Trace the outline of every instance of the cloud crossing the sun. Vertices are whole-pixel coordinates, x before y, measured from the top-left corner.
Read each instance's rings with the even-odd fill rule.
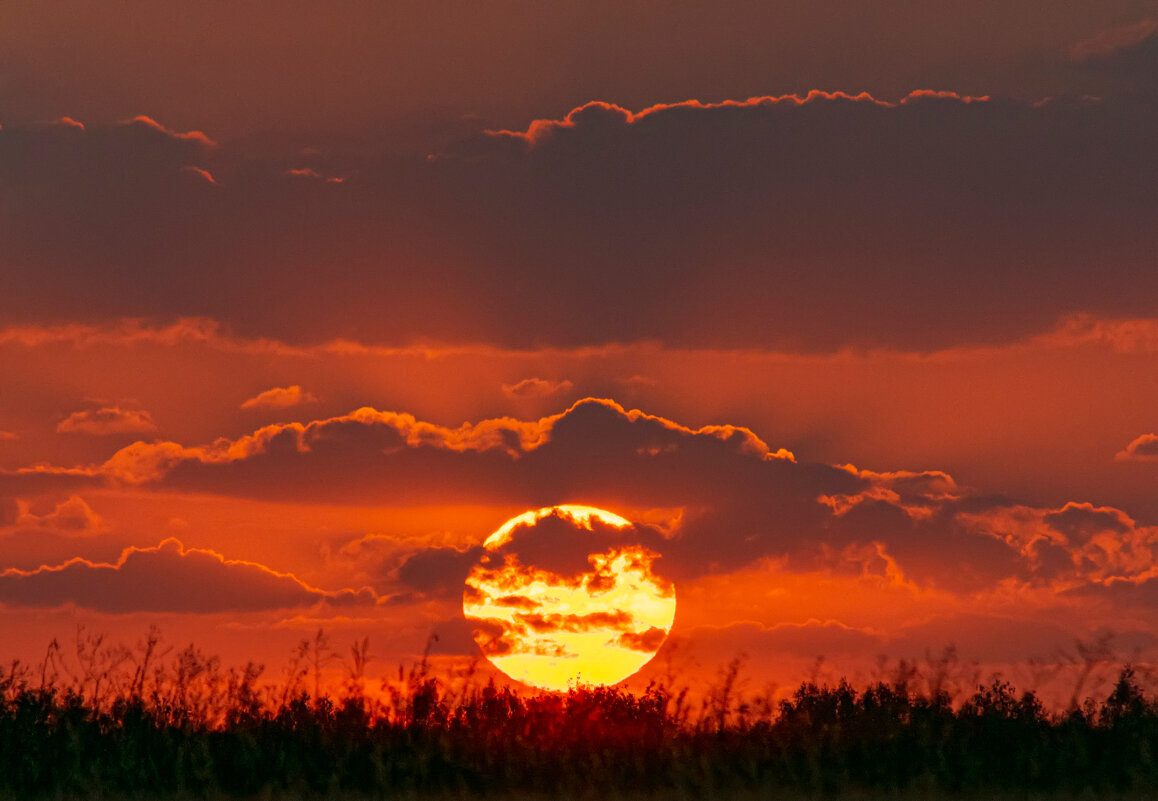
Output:
[[[199,446],[140,441],[119,450],[92,472],[117,486],[201,492],[269,500],[291,498],[318,503],[366,503],[382,497],[383,486],[415,503],[501,503],[531,508],[575,499],[609,508],[672,509],[671,519],[637,525],[643,542],[662,555],[663,568],[678,580],[739,569],[773,557],[801,568],[857,562],[865,571],[899,571],[907,580],[964,594],[1005,582],[1062,587],[1143,576],[1153,568],[1158,531],[1113,508],[1071,503],[1055,508],[1027,505],[1005,497],[976,495],[941,470],[880,472],[806,462],[766,443],[748,428],[724,425],[693,428],[604,400],[584,399],[563,412],[536,420],[487,419],[453,428],[432,424],[409,415],[365,409],[333,418],[263,427],[250,435]],[[401,556],[391,569],[395,586],[384,583],[378,591],[453,595],[477,551],[465,542]],[[585,542],[573,553],[560,545],[542,559],[586,565]]]

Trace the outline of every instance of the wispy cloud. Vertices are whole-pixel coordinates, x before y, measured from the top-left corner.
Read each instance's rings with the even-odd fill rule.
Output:
[[[150,414],[143,410],[121,408],[120,406],[108,406],[95,409],[78,411],[71,414],[56,426],[57,433],[80,433],[99,436],[115,434],[144,433],[155,431],[157,427]]]
[[[276,387],[262,392],[255,396],[248,399],[241,404],[240,409],[282,409],[317,401],[316,397],[308,392],[304,392],[298,384],[286,387]]]

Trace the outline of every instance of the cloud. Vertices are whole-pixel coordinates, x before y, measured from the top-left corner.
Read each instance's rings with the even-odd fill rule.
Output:
[[[1158,577],[1148,576],[1146,577],[1112,577],[1102,581],[1079,585],[1067,590],[1065,596],[1080,599],[1087,603],[1094,601],[1111,604],[1116,609],[1128,609],[1135,612],[1141,611],[1148,616],[1158,604]]]
[[[1105,532],[1120,536],[1135,528],[1135,522],[1119,510],[1107,507],[1096,507],[1088,503],[1070,503],[1066,504],[1061,510],[1043,515],[1042,520],[1052,528],[1065,536],[1072,542],[1085,543],[1098,533]]]
[[[137,442],[123,448],[94,470],[115,486],[199,492],[295,502],[381,504],[384,490],[413,504],[538,508],[560,503],[582,503],[613,510],[640,510],[642,516],[630,533],[634,541],[658,555],[657,572],[676,583],[748,567],[768,558],[782,560],[788,569],[867,573],[891,582],[966,594],[991,590],[1005,582],[1062,589],[1114,577],[1138,577],[1154,567],[1158,529],[1141,525],[1116,508],[1071,502],[1054,509],[969,492],[943,471],[876,471],[806,462],[761,440],[751,429],[724,424],[694,428],[609,401],[587,398],[560,413],[535,420],[492,418],[448,428],[410,415],[364,408],[349,414],[302,423],[274,424],[239,438],[192,446],[171,442]],[[350,554],[384,591],[447,601],[460,595],[466,573],[479,556],[478,541],[463,540],[433,548],[392,547],[388,554]],[[574,532],[561,520],[545,519],[537,527],[556,530],[553,536],[524,540],[521,526],[512,531],[512,546],[522,559],[564,577],[589,572],[589,554],[614,548],[621,533],[610,526]],[[660,517],[645,510],[669,510]]]
[[[627,631],[617,636],[612,643],[617,646],[646,653],[655,653],[663,643],[668,633],[662,628],[652,626],[642,633]]]
[[[636,113],[614,104],[598,101],[589,102],[572,110],[561,120],[540,119],[533,121],[525,131],[498,130],[485,132],[481,135],[499,143],[517,142],[527,149],[545,144],[557,136],[565,135],[571,130],[583,128],[595,135],[610,134],[623,127],[645,122],[650,116],[691,111],[736,110],[765,107],[798,107],[814,104],[837,103],[857,103],[886,108],[893,108],[927,99],[950,100],[967,103],[988,101],[988,97],[975,98],[948,91],[914,91],[896,103],[878,99],[866,92],[853,95],[843,92],[827,92],[814,89],[803,96],[795,94],[755,97],[742,101],[729,100],[718,103],[703,103],[697,100],[690,100],[679,103],[658,104]]]
[[[1115,461],[1153,462],[1158,460],[1158,435],[1151,433],[1141,435],[1127,445],[1123,450],[1116,454]]]
[[[86,126],[68,118],[42,125],[7,126],[0,130],[0,158],[11,167],[4,185],[25,189],[38,186],[43,199],[59,200],[57,193],[72,181],[78,200],[100,187],[110,192],[107,201],[114,206],[124,201],[123,190],[131,186],[141,193],[173,188],[190,168],[205,172],[208,157],[217,144],[200,131],[176,132],[145,116],[139,116],[114,125]],[[14,158],[18,152],[23,158]]]
[[[14,166],[0,177],[0,210],[23,301],[0,297],[0,314],[18,324],[63,319],[210,317],[253,339],[277,338],[298,346],[329,341],[355,321],[368,343],[491,343],[506,348],[575,347],[658,340],[675,347],[759,347],[825,353],[849,347],[893,347],[926,352],[956,345],[1015,341],[1084,311],[1127,320],[1150,312],[1141,299],[1158,293],[1158,280],[1143,268],[1158,242],[1151,228],[1155,156],[1142,132],[1151,129],[1158,109],[1143,96],[1097,105],[980,100],[960,93],[918,91],[897,99],[836,91],[636,108],[595,101],[519,130],[482,133],[420,161],[371,154],[349,157],[349,181],[334,186],[286,170],[322,169],[268,153],[245,153],[139,120],[120,126],[5,126],[0,132],[0,160]],[[289,273],[296,287],[327,286],[321,295],[284,286],[272,304],[268,289]],[[1039,287],[1034,305],[1011,303],[1026,286]],[[1108,280],[1091,282],[1093,252]],[[194,169],[214,175],[216,187],[190,177]],[[1150,39],[1117,55],[1143,53]]]
[[[299,385],[292,385],[287,387],[277,387],[264,391],[242,403],[240,408],[245,409],[265,408],[270,409],[282,409],[302,404],[316,402],[316,398],[310,392],[303,392]]]
[[[1089,314],[1076,314],[1064,318],[1054,330],[1034,338],[1035,343],[1048,347],[1075,348],[1091,344],[1107,345],[1116,353],[1158,353],[1158,319],[1151,318],[1117,319],[1100,318]]]
[[[143,410],[124,409],[117,406],[74,412],[58,424],[55,430],[59,433],[81,433],[93,435],[104,435],[154,432],[157,427],[149,413]]]
[[[19,439],[19,437],[16,433],[2,430],[0,430],[0,442],[7,441],[15,441]]]
[[[1104,57],[1122,49],[1135,47],[1158,32],[1158,19],[1145,19],[1134,23],[1105,30],[1090,38],[1081,41],[1073,45],[1070,50],[1070,57],[1076,61],[1084,61],[1095,58]]]
[[[77,558],[56,566],[44,566],[32,571],[9,569],[0,574],[0,602],[10,606],[53,607],[69,603],[107,613],[152,612],[199,613],[242,612],[308,606],[324,601],[337,605],[374,604],[377,599],[369,590],[327,592],[308,586],[290,574],[279,573],[257,563],[229,560],[212,551],[188,548],[172,537],[151,548],[129,547],[115,563],[96,563]]]
[[[124,128],[147,131],[173,141],[194,143],[202,148],[208,149],[216,147],[216,143],[201,131],[178,132],[165,126],[145,115],[139,115],[119,124]],[[85,130],[84,125],[71,121],[75,127]]]
[[[1095,82],[1097,94],[1117,104],[1141,104],[1153,107],[1158,98],[1158,19],[1148,18],[1132,24],[1106,30],[1092,38],[1079,43],[1071,50],[1071,59],[1080,63],[1080,68]]]
[[[449,427],[422,421],[409,414],[363,408],[346,415],[303,423],[273,424],[236,440],[222,439],[208,445],[186,446],[173,442],[136,442],[116,452],[99,469],[110,478],[134,484],[160,483],[255,496],[329,495],[367,500],[380,495],[382,486],[405,487],[415,502],[431,491],[440,502],[511,498],[521,503],[538,494],[550,495],[544,501],[557,503],[574,465],[587,465],[579,472],[595,487],[605,488],[621,477],[628,485],[646,483],[647,471],[633,478],[627,475],[641,465],[694,464],[699,457],[714,461],[741,455],[740,463],[791,462],[792,454],[783,449],[772,449],[747,428],[717,424],[695,429],[637,410],[628,411],[612,401],[585,399],[563,413],[528,421],[504,417]],[[714,483],[688,474],[684,480],[691,498],[703,498]],[[316,482],[319,470],[335,477],[335,481]],[[673,493],[667,489],[660,495],[670,500]],[[595,468],[605,461],[604,474]]]
[[[528,378],[513,384],[502,384],[502,390],[505,395],[513,400],[540,399],[548,398],[558,395],[566,395],[573,387],[572,381],[566,380],[555,381],[535,378]]]
[[[482,554],[482,548],[478,546],[464,549],[448,548],[431,548],[416,551],[407,556],[393,573],[394,581],[425,596],[446,599],[460,599],[467,576]]]
[[[1028,570],[1022,573],[1023,578],[1044,583],[1059,592],[1090,583],[1105,583],[1116,579],[1135,580],[1149,575],[1158,565],[1158,527],[1141,525],[1117,508],[1070,502],[1058,509],[1038,508],[1006,502],[961,512],[959,519],[964,526],[1005,543],[1024,560]]]
[[[553,614],[515,613],[514,620],[516,624],[536,633],[557,632],[585,632],[608,629],[629,629],[635,622],[635,618],[629,611],[615,610],[576,614]]]
[[[39,515],[32,513],[27,503],[17,500],[17,512],[12,524],[18,527],[50,529],[74,535],[91,535],[103,531],[105,527],[104,520],[81,497],[73,495],[55,506],[52,511]]]
[[[714,425],[696,429],[609,402],[587,399],[560,414],[529,422],[501,418],[450,428],[424,423],[408,415],[361,409],[349,415],[317,421],[269,426],[241,439],[191,447],[169,442],[135,443],[115,453],[102,468],[107,476],[124,482],[266,497],[286,497],[367,502],[387,486],[416,502],[462,503],[497,502],[535,506],[587,498],[598,505],[685,509],[677,529],[638,527],[637,538],[663,557],[662,566],[678,578],[734,569],[770,554],[793,553],[806,560],[818,558],[817,543],[839,547],[883,541],[913,575],[946,576],[940,566],[948,549],[974,568],[953,573],[953,581],[989,581],[1013,571],[1019,555],[998,538],[966,529],[949,512],[933,515],[933,506],[951,501],[955,484],[942,473],[877,474],[796,462],[788,451],[771,448],[747,428]],[[475,554],[451,548],[412,556],[398,569],[394,579],[413,590],[457,592]],[[616,531],[561,538],[554,546],[531,557],[561,575],[584,573],[593,540],[616,539]],[[822,499],[873,493],[880,495],[839,514]]]
[[[189,165],[187,165],[181,168],[181,171],[194,177],[199,180],[211,185],[216,185],[217,182],[212,173],[205,169]]]
[[[43,509],[20,498],[0,499],[0,569],[15,568],[32,571],[46,565],[59,564],[80,556],[93,561],[116,561],[128,544],[83,498],[74,495]]]

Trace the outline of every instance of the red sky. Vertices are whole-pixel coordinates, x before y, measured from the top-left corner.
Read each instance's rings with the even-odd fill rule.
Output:
[[[513,514],[561,502],[601,506],[639,523],[676,583],[679,604],[663,664],[710,671],[743,651],[755,681],[791,681],[821,654],[836,673],[869,671],[879,654],[918,658],[954,643],[964,657],[1014,672],[1110,633],[1121,655],[1153,660],[1158,649],[1158,268],[1158,2],[1078,2],[1046,18],[1029,3],[663,4],[644,3],[335,3],[191,7],[168,3],[7,2],[0,11],[0,653],[33,660],[53,636],[71,642],[78,624],[131,642],[155,622],[170,641],[278,666],[321,626],[339,643],[369,634],[381,670],[418,655],[434,633],[438,658],[464,664],[478,653],[461,610],[462,585],[484,539]]]

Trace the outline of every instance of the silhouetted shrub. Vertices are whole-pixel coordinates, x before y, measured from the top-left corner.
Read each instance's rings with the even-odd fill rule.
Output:
[[[683,692],[654,684],[638,695],[613,687],[577,687],[566,693],[520,693],[493,683],[452,687],[419,665],[378,694],[367,693],[362,675],[353,676],[339,697],[309,695],[297,667],[288,672],[286,684],[259,686],[260,667],[225,672],[218,663],[189,648],[145,675],[139,663],[123,662],[130,675],[84,675],[66,684],[13,667],[0,678],[0,795],[13,798],[254,796],[296,798],[341,795],[386,798],[422,795],[486,796],[526,792],[572,796],[670,793],[708,798],[722,791],[837,793],[847,790],[887,794],[913,790],[972,793],[1158,793],[1158,709],[1145,695],[1131,666],[1123,667],[1108,697],[1054,715],[1034,696],[997,679],[958,699],[929,682],[914,690],[907,674],[858,689],[844,680],[832,685],[807,681],[778,704],[752,702],[735,695],[735,668],[724,671],[726,694],[705,698],[697,715]]]

